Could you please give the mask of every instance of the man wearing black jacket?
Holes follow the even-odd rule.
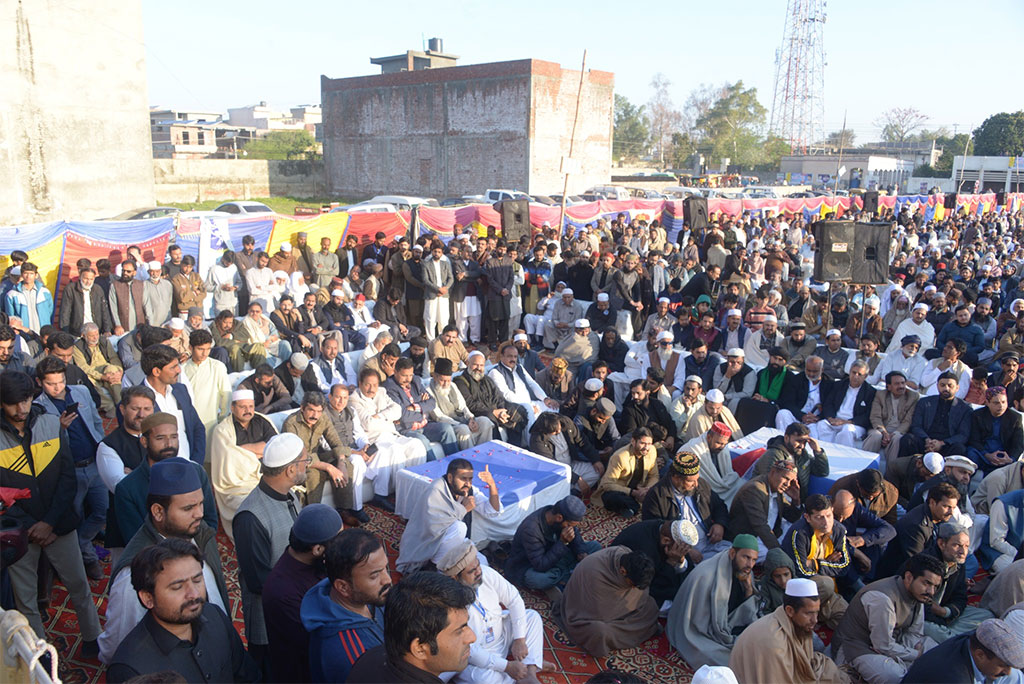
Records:
[[[697,530],[689,521],[646,520],[633,523],[618,534],[612,542],[610,546],[625,546],[631,550],[647,555],[654,562],[654,576],[649,587],[649,594],[659,606],[674,599],[682,582],[696,565],[692,562],[687,562],[687,555],[693,544],[697,543]]]
[[[624,402],[621,414],[617,422],[620,434],[631,434],[636,428],[657,425],[663,426],[669,434],[665,445],[670,451],[674,451],[674,446],[678,435],[676,426],[663,402],[655,397],[651,397],[652,381],[636,379],[632,382],[630,388],[630,396]]]
[[[965,454],[971,433],[972,419],[972,407],[956,396],[959,386],[959,379],[956,374],[947,371],[939,376],[937,383],[938,396],[926,396],[919,400],[915,408],[909,434],[902,436],[900,444],[900,457],[934,451],[946,456]]]
[[[943,483],[931,488],[926,502],[908,511],[896,524],[897,535],[889,543],[879,563],[875,578],[881,578],[898,574],[906,560],[922,551],[936,538],[938,525],[950,520],[959,500],[959,493],[951,484]]]
[[[815,439],[851,446],[856,442],[863,439],[870,427],[870,411],[875,395],[875,389],[865,381],[868,371],[868,363],[857,359],[850,367],[848,377],[837,384],[822,402],[821,420],[812,424],[811,432]]]
[[[968,595],[965,565],[970,546],[970,533],[958,523],[950,521],[939,525],[935,540],[924,548],[923,553],[936,557],[943,565],[942,582],[937,589],[931,605],[925,607],[925,616],[924,633],[940,643],[949,638],[972,630],[985,619],[992,616],[989,611],[967,604]]]
[[[91,267],[80,272],[79,279],[71,283],[63,292],[59,314],[60,330],[76,335],[81,334],[82,326],[87,322],[93,322],[98,326],[101,334],[110,334],[113,328],[107,298],[102,288],[95,285],[96,273]],[[86,319],[86,307],[88,307],[89,315]]]
[[[100,633],[98,614],[92,599],[77,534],[78,519],[73,506],[76,489],[76,475],[66,431],[61,424],[58,416],[45,414],[42,407],[32,404],[36,385],[28,375],[15,371],[5,371],[0,376],[0,451],[7,456],[0,463],[0,479],[6,487],[30,490],[30,497],[15,501],[5,514],[7,522],[16,522],[26,531],[27,547],[25,555],[8,567],[17,609],[26,616],[39,638],[46,638],[37,600],[38,567],[41,554],[45,554],[67,588],[75,610],[83,640],[82,655],[90,659],[98,653],[97,638]]]
[[[604,469],[593,446],[583,437],[578,427],[570,418],[555,412],[545,412],[540,415],[530,429],[530,437],[529,450],[541,456],[569,465],[572,469],[571,480],[573,488],[578,489],[583,496],[587,496],[603,475]]]
[[[687,556],[694,564],[698,563],[720,551],[730,549],[730,543],[723,540],[729,519],[729,511],[725,504],[700,476],[700,461],[694,454],[684,452],[677,455],[670,465],[667,473],[649,491],[642,502],[641,515],[643,520],[657,519],[670,521],[683,520],[691,522],[697,531],[698,540],[692,544]]]
[[[799,422],[809,426],[820,420],[823,403],[828,397],[835,383],[823,376],[823,361],[820,357],[811,355],[805,360],[803,372],[789,379],[784,385],[778,400],[779,410],[776,416],[776,428],[784,431],[789,424]]]

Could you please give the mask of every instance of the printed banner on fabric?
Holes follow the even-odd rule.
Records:
[[[62,254],[64,246],[64,235],[59,235],[46,243],[29,249],[23,249],[28,255],[28,261],[36,265],[39,270],[40,278],[50,292],[54,294],[60,278],[62,259]],[[0,255],[0,273],[5,272],[12,264],[8,255]]]
[[[342,212],[335,212],[320,215],[311,219],[296,219],[281,217],[276,219],[266,251],[273,256],[284,242],[289,242],[295,247],[298,233],[303,232],[307,233],[307,244],[312,252],[319,251],[321,238],[325,237],[330,238],[332,252],[338,248],[349,219],[349,214]]]
[[[115,273],[116,266],[123,261],[128,246],[137,244],[145,261],[164,261],[170,236],[170,232],[144,241],[127,240],[123,241],[115,241],[90,237],[74,232],[68,232],[64,241],[63,265],[60,276],[59,287],[77,278],[78,274],[75,265],[80,258],[88,258],[94,262],[100,259],[108,259],[111,264],[111,273]],[[60,297],[55,293],[55,300]]]

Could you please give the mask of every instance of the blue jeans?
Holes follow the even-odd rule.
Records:
[[[75,468],[77,483],[76,493],[74,501],[74,509],[80,520],[77,532],[83,560],[86,564],[98,561],[98,556],[91,542],[105,526],[109,502],[108,491],[99,475],[97,466],[94,462],[88,466]]]
[[[538,571],[531,568],[525,571],[523,584],[528,588],[542,590],[557,586],[561,586],[566,583],[577,564],[576,558],[570,552],[563,555],[557,564],[545,571]],[[601,544],[596,541],[583,542],[582,548],[584,553],[591,554],[601,550]]]

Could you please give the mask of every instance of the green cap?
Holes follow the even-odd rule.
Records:
[[[734,539],[732,546],[735,549],[748,549],[756,551],[759,550],[757,538],[753,535],[749,534],[738,534]]]

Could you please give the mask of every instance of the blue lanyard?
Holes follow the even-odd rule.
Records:
[[[485,611],[478,601],[474,601],[472,605],[481,615],[485,622],[487,621],[487,615]]]

